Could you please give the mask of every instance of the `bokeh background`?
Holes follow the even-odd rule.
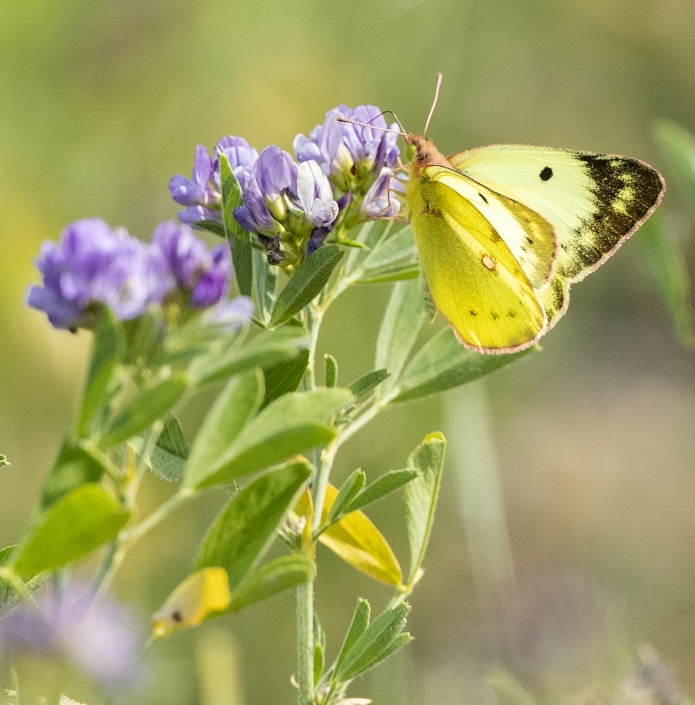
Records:
[[[76,405],[90,337],[52,330],[42,315],[24,306],[26,286],[39,280],[31,262],[44,238],[57,239],[65,222],[95,215],[147,239],[157,222],[176,216],[166,185],[172,173],[190,173],[196,144],[212,147],[223,134],[244,135],[257,149],[274,142],[289,150],[295,133],[309,131],[334,105],[368,103],[395,110],[407,130],[421,131],[430,104],[437,70],[444,73],[442,95],[429,133],[444,153],[495,142],[519,142],[627,154],[664,167],[651,136],[655,119],[670,118],[695,132],[695,3],[688,0],[312,0],[284,2],[261,0],[3,0],[0,11],[0,449],[13,463],[0,471],[0,546],[16,541]],[[495,702],[486,679],[495,668],[505,668],[546,703],[615,685],[630,672],[642,644],[651,644],[677,673],[685,689],[695,693],[695,407],[695,355],[678,346],[637,239],[572,292],[570,312],[538,351],[480,384],[393,409],[351,441],[336,464],[336,479],[361,466],[370,477],[399,466],[425,434],[441,428],[450,440],[446,474],[424,579],[412,598],[414,644],[352,689],[374,697],[379,705]],[[213,705],[293,703],[294,598],[287,594],[156,646],[149,656],[153,686],[128,702]],[[224,500],[224,492],[211,492],[158,528],[129,555],[114,588],[118,597],[150,614],[186,573],[205,526]],[[320,348],[337,356],[343,383],[371,368],[377,328],[389,293],[389,284],[348,291],[327,320]],[[388,600],[389,592],[323,551],[317,587],[318,608],[328,635],[329,658],[334,656],[359,594],[378,608]],[[406,563],[407,541],[399,498],[376,505],[370,513]],[[676,191],[671,189],[662,206],[687,255],[693,255]],[[237,700],[211,696],[210,672],[237,678]],[[141,511],[148,512],[172,490],[152,477],[143,489]],[[200,409],[192,408],[182,421],[194,430]]]

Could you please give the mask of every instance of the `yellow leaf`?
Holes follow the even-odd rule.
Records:
[[[357,510],[347,515],[320,535],[319,540],[327,547],[352,566],[379,581],[402,588],[402,571],[397,559],[388,542],[363,512]],[[298,515],[307,517],[307,522],[311,521],[312,510],[310,497],[307,492],[300,499],[295,511]],[[338,493],[336,488],[329,484],[326,489],[326,494],[322,514],[322,521],[326,520],[329,511]]]
[[[175,629],[199,625],[211,612],[224,610],[230,604],[230,594],[227,574],[224,569],[217,567],[211,567],[202,569],[194,573],[184,580],[172,593],[166,601],[162,609],[153,615],[154,636],[158,637],[166,635]]]

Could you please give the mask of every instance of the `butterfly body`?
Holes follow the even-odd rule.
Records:
[[[657,171],[635,159],[518,145],[498,145],[474,149],[446,157],[427,139],[418,135],[405,137],[412,153],[406,200],[427,286],[438,309],[444,314],[463,346],[485,353],[511,353],[533,346],[567,310],[570,285],[598,267],[645,221],[662,198],[664,183]]]

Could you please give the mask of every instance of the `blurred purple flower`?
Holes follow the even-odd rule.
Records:
[[[227,293],[231,277],[233,273],[229,245],[225,243],[215,246],[209,251],[203,241],[196,237],[188,225],[168,221],[157,226],[152,237],[152,244],[160,249],[179,288],[191,292],[191,304],[197,308],[206,308],[218,302]]]
[[[253,314],[254,305],[252,300],[245,296],[240,296],[228,301],[219,303],[206,311],[204,321],[209,324],[221,326],[230,331],[237,329],[249,322]]]
[[[393,168],[396,164],[400,153],[397,144],[398,132],[386,132],[374,128],[388,128],[379,107],[371,105],[360,105],[353,110],[342,104],[327,113],[323,124],[315,127],[307,138],[304,134],[298,134],[293,143],[298,162],[313,160],[320,164],[323,171],[342,192],[353,191],[365,193],[384,167]],[[339,122],[337,116],[346,117],[368,125],[367,127]],[[398,131],[398,126],[394,123],[391,128]]]
[[[161,250],[151,245],[145,245],[120,228],[113,230],[101,219],[93,218],[71,223],[63,230],[59,246],[49,241],[42,243],[40,255],[35,262],[43,277],[43,286],[31,286],[28,295],[29,305],[45,312],[54,327],[72,329],[91,326],[100,305],[108,305],[119,319],[128,320],[142,314],[149,303],[160,303],[175,284]]]
[[[229,288],[229,283],[232,273],[231,252],[228,243],[223,243],[212,248],[208,254],[210,261],[210,266],[202,272],[192,292],[191,303],[195,308],[207,308],[219,302],[226,294]]]
[[[89,587],[81,583],[72,583],[59,598],[46,595],[38,599],[38,612],[22,606],[7,614],[0,622],[0,649],[12,653],[32,652],[66,659],[91,680],[99,682],[112,692],[126,689],[136,684],[142,676],[140,661],[143,632],[141,625],[132,612],[109,597],[93,604]]]

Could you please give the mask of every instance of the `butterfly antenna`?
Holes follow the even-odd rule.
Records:
[[[395,121],[397,123],[401,130],[401,134],[406,134],[401,122],[393,110],[386,110],[381,113],[381,115],[384,115],[388,113],[391,114]]]
[[[426,136],[428,128],[436,106],[438,100],[442,78],[442,74],[438,72],[437,77],[434,99],[428,115],[423,133],[424,136]]]
[[[404,131],[400,131],[387,127],[386,128],[373,125],[366,123],[361,122],[339,115],[336,118],[337,121],[345,123],[352,124],[364,127],[368,127],[372,129],[377,130],[394,133],[405,137],[408,135]]]

